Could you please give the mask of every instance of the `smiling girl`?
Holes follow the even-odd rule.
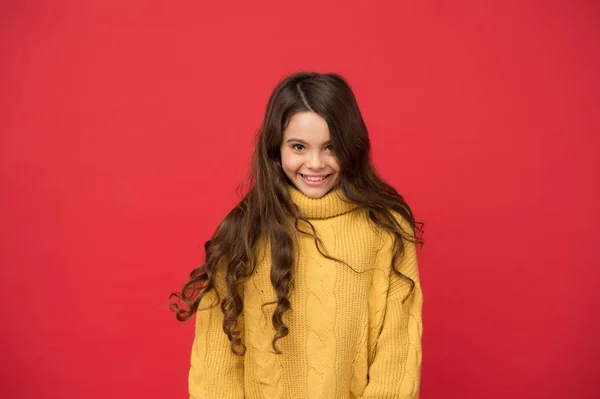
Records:
[[[173,308],[179,321],[196,316],[196,333],[192,349],[189,377],[190,398],[418,398],[420,385],[422,320],[422,295],[415,246],[422,243],[420,226],[404,199],[378,176],[371,163],[368,133],[353,93],[345,80],[336,74],[299,73],[287,77],[277,85],[270,97],[253,156],[251,177],[248,191],[241,201],[223,220],[206,244],[206,263],[191,272],[191,277],[180,292],[172,294]]]
[[[322,117],[315,113],[309,112],[299,112],[291,117],[283,134],[283,140],[281,148],[281,162],[282,168],[291,183],[308,197],[313,198],[320,198],[331,190],[338,181],[340,167],[339,162],[333,150],[327,123]]]

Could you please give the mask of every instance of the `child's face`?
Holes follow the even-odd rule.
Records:
[[[339,161],[332,147],[330,135],[327,123],[322,117],[313,112],[302,112],[293,115],[283,133],[283,138],[280,150],[282,167],[290,181],[302,192],[307,196],[313,198],[320,198],[331,190],[335,185],[339,177],[340,167]]]

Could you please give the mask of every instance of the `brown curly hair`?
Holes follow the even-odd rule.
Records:
[[[271,321],[276,332],[272,341],[274,352],[281,353],[275,343],[290,332],[282,319],[283,315],[291,306],[288,296],[292,285],[292,266],[295,258],[293,245],[296,233],[311,234],[322,255],[330,257],[319,248],[320,241],[313,230],[309,232],[298,230],[298,222],[303,221],[312,227],[309,221],[301,216],[296,205],[291,201],[288,189],[289,181],[281,166],[280,148],[285,127],[294,114],[308,111],[317,113],[326,120],[334,147],[341,166],[341,176],[338,184],[346,198],[368,211],[369,219],[376,225],[390,232],[395,238],[394,265],[402,257],[404,249],[403,239],[422,244],[422,223],[416,222],[409,207],[400,194],[378,176],[371,162],[369,136],[355,97],[347,82],[340,75],[306,72],[289,75],[279,83],[270,96],[255,147],[246,193],[240,202],[222,221],[211,238],[205,244],[206,258],[205,263],[191,272],[190,279],[179,292],[171,293],[170,302],[178,320],[185,321],[195,314],[202,298],[215,287],[216,271],[224,273],[226,292],[220,303],[224,316],[223,329],[229,340],[233,354],[242,355],[246,352],[237,320],[243,311],[243,283],[254,271],[256,255],[256,247],[262,236],[270,239],[272,265],[270,275],[271,282],[277,297]],[[392,213],[397,213],[410,224],[411,231],[404,231]],[[399,276],[410,279],[394,269]]]

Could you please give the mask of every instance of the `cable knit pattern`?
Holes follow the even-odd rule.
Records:
[[[336,348],[335,338],[333,330],[335,319],[336,303],[333,291],[335,280],[335,268],[325,266],[311,256],[308,260],[308,273],[312,278],[313,283],[309,288],[307,308],[319,311],[308,312],[308,330],[307,351],[309,364],[308,375],[308,385],[315,388],[309,392],[309,399],[329,399],[335,396],[335,389],[336,385],[334,363]]]
[[[196,332],[192,350],[190,371],[188,376],[190,388],[190,395],[193,397],[200,397],[206,390],[206,351],[201,349],[207,347],[207,335],[210,319],[210,310],[204,309],[204,311],[197,313],[196,320]],[[205,298],[209,296],[213,297],[213,293],[209,293]]]
[[[232,354],[230,350],[230,344],[222,329],[223,316],[217,301],[215,291],[210,291],[201,301],[196,318],[196,335],[192,349],[191,364],[188,380],[190,397],[194,399],[219,398],[226,399],[244,397],[244,374],[243,359]],[[228,381],[224,391],[223,381]]]
[[[369,309],[374,309],[369,315],[368,345],[369,343],[368,360],[371,364],[375,355],[376,342],[381,331],[383,321],[385,314],[389,284],[389,271],[385,272],[376,267],[373,273],[371,284],[368,294],[368,303]]]
[[[218,308],[211,309],[210,314],[199,314],[190,370],[190,398],[286,398],[355,399],[378,398],[418,398],[422,357],[422,294],[414,243],[405,242],[405,255],[393,265],[393,237],[370,222],[367,211],[347,202],[339,190],[334,190],[319,199],[311,199],[290,185],[289,192],[301,215],[311,222],[322,244],[322,250],[337,260],[326,259],[316,248],[313,237],[302,234],[297,235],[296,260],[292,271],[294,284],[290,295],[291,309],[282,317],[289,329],[289,335],[276,342],[283,354],[277,356],[270,345],[275,332],[272,326],[273,305],[264,305],[276,298],[270,279],[271,259],[268,240],[262,240],[257,246],[257,263],[253,274],[244,284],[244,311],[240,321],[247,352],[242,358],[227,354],[227,340],[222,330],[222,314]],[[416,283],[409,296],[411,283],[393,273],[394,266]],[[405,229],[409,225],[398,215],[394,215]],[[310,231],[309,226],[302,222],[302,230]]]
[[[256,379],[260,386],[263,398],[270,398],[277,399],[283,397],[283,388],[281,380],[281,367],[278,361],[271,345],[271,341],[273,337],[273,331],[270,327],[270,322],[265,316],[261,307],[263,303],[258,289],[252,281],[246,287],[245,306],[247,310],[245,313],[247,326],[246,330],[249,343],[253,350],[253,355],[256,366]]]

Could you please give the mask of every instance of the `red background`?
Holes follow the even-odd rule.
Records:
[[[600,396],[599,252],[599,34],[600,7],[594,1],[437,1],[319,2],[91,1],[33,1],[3,2],[1,11],[0,186],[1,397],[11,398],[185,398],[193,323],[179,324],[165,306],[169,292],[180,288],[191,269],[203,261],[201,246],[237,198],[234,190],[243,177],[269,92],[283,75],[300,70],[336,71],[346,76],[354,89],[371,134],[374,157],[380,173],[404,195],[426,227],[426,243],[420,260],[425,299],[422,398],[595,398]]]

